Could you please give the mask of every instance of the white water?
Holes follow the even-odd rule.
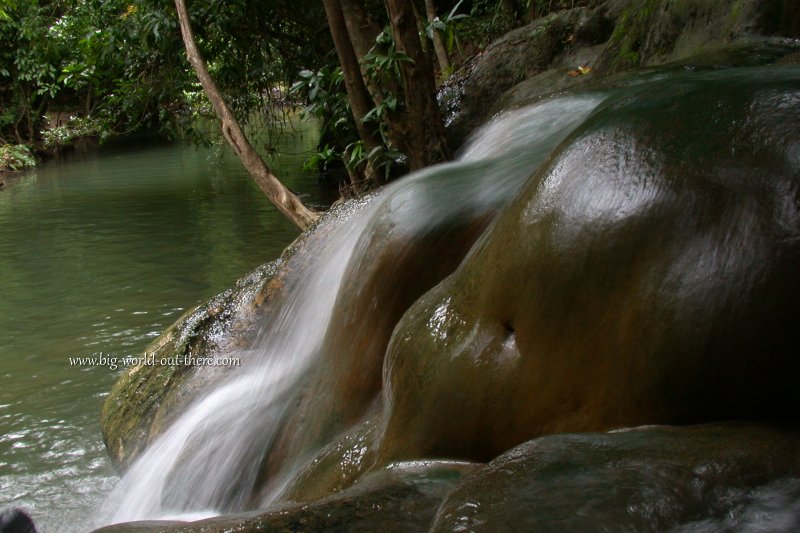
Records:
[[[416,230],[463,213],[489,209],[496,211],[507,203],[559,142],[602,101],[603,95],[554,99],[500,116],[477,133],[458,161],[426,169],[385,188],[369,205],[360,207],[336,225],[314,251],[314,264],[301,279],[290,279],[281,308],[264,327],[239,372],[193,404],[131,467],[104,504],[97,522],[105,524],[137,520],[181,517],[194,519],[244,509],[249,502],[262,463],[296,388],[316,360],[348,268],[360,260],[359,245],[368,242],[372,226],[390,217],[393,224],[413,235]]]

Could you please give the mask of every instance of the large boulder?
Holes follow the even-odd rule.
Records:
[[[438,511],[431,533],[460,531],[481,532],[510,531],[796,531],[800,525],[800,435],[797,431],[749,425],[712,425],[688,427],[647,427],[611,433],[553,435],[527,442],[504,454],[465,478],[450,492]]]
[[[773,36],[796,38],[800,35],[800,5],[796,2],[777,0],[698,0],[675,2],[660,0],[633,1],[628,0],[609,0],[606,4],[608,11],[615,21],[615,28],[608,42],[596,61],[596,66],[600,72],[615,72],[645,66],[659,65],[739,42],[746,42]]]
[[[315,363],[298,389],[297,395],[266,460],[262,477],[269,483],[282,483],[285,471],[292,470],[340,434],[380,408],[384,354],[393,330],[400,318],[416,299],[441,281],[455,269],[500,209],[506,205],[512,196],[508,189],[515,190],[525,182],[525,176],[515,179],[507,187],[497,186],[491,192],[483,194],[464,194],[465,183],[482,179],[483,175],[457,167],[438,169],[436,187],[426,187],[415,180],[401,184],[388,196],[378,196],[375,213],[364,230],[350,261],[334,306],[339,312],[332,318]]]
[[[682,1],[650,0],[592,0],[582,7],[556,12],[510,32],[495,41],[452,76],[440,91],[440,103],[444,109],[448,127],[448,137],[452,146],[459,146],[473,129],[494,115],[513,106],[525,105],[537,99],[562,91],[604,80],[612,75],[638,68],[659,66],[675,62],[703,65],[734,66],[751,63],[765,64],[774,61],[797,46],[791,39],[800,37],[800,3],[783,0],[686,0]],[[593,68],[588,75],[569,76],[579,65]]]
[[[669,81],[648,83],[602,106],[562,146],[471,251],[457,271],[415,303],[398,324],[387,352],[384,385],[385,421],[380,452],[384,462],[421,457],[449,457],[485,461],[531,438],[552,433],[602,430],[653,423],[679,424],[731,419],[796,419],[800,392],[794,383],[800,332],[800,132],[800,78],[795,70],[745,69],[730,73],[690,73]]]
[[[526,80],[547,78],[538,95],[549,94],[581,84],[592,79],[588,77],[570,77],[566,75],[567,70],[592,61],[609,38],[614,28],[614,22],[604,6],[591,8],[583,7],[557,12],[509,32],[493,42],[449,78],[440,91],[439,100],[444,113],[448,139],[452,146],[459,146],[473,130],[510,105],[520,105],[520,99],[509,100],[501,96]],[[549,72],[556,67],[560,67],[557,73]]]

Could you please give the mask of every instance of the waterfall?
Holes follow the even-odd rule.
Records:
[[[105,524],[136,520],[184,517],[198,518],[245,509],[252,498],[262,463],[305,375],[315,364],[332,317],[338,295],[349,270],[355,266],[375,224],[391,216],[393,224],[413,235],[415,229],[481,209],[494,213],[507,204],[551,151],[605,98],[603,94],[559,97],[500,115],[476,133],[457,161],[429,168],[399,180],[343,216],[312,251],[314,261],[304,276],[296,276],[286,288],[279,308],[263,326],[243,365],[228,378],[195,402],[138,458],[113,491],[102,508],[99,521]]]

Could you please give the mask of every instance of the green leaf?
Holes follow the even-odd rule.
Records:
[[[366,159],[370,160],[374,160],[376,158],[385,150],[383,146],[380,145],[375,147],[370,151],[366,157]]]
[[[455,15],[456,12],[460,6],[463,2],[463,0],[459,0],[459,1],[451,10],[445,18],[447,21],[451,21]]]
[[[381,110],[379,106],[376,106],[369,111],[362,119],[362,123],[366,123],[375,120],[379,120]]]

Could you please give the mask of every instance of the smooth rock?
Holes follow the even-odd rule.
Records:
[[[604,104],[566,141],[518,199],[481,238],[457,271],[414,304],[397,325],[387,353],[384,388],[385,420],[380,451],[384,462],[424,457],[488,460],[531,438],[552,433],[594,431],[656,423],[679,424],[741,419],[796,419],[800,393],[796,383],[797,350],[800,340],[800,137],[800,71],[763,68],[726,73],[688,73],[682,78],[642,85],[640,90]]]
[[[240,531],[313,531],[339,533],[385,532],[410,533],[427,531],[440,503],[452,487],[471,466],[458,463],[438,462],[400,463],[366,476],[355,485],[343,491],[307,504],[288,503],[261,511],[227,515],[188,523],[134,522],[104,527],[94,533],[132,533],[138,531],[181,533],[216,533]]]
[[[800,525],[800,434],[796,430],[750,425],[712,425],[688,427],[646,427],[605,434],[568,434],[544,437],[520,445],[464,479],[448,496],[440,508],[431,532],[468,531],[675,531],[688,532],[717,531],[796,531]]]

